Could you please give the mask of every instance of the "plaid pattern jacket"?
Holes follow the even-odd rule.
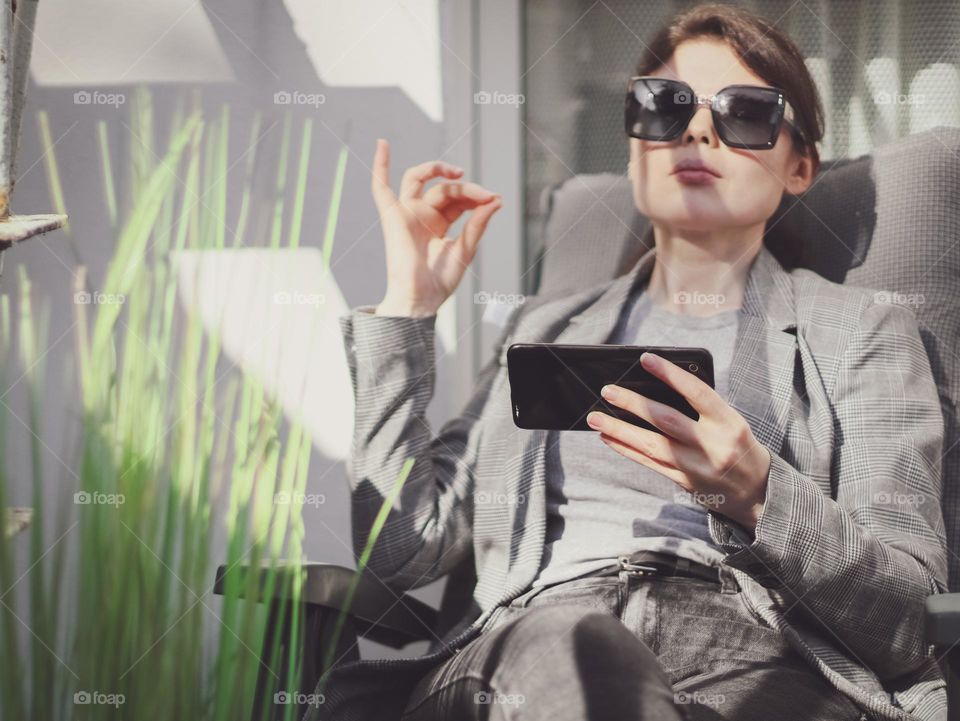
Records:
[[[945,684],[931,648],[923,643],[924,599],[947,588],[947,555],[940,501],[944,423],[933,374],[911,309],[888,303],[874,290],[835,284],[804,268],[787,272],[764,245],[750,267],[729,380],[729,403],[743,414],[772,457],[765,505],[753,535],[712,510],[708,515],[710,536],[720,545],[758,622],[780,630],[806,661],[874,718],[907,721],[945,718]],[[434,316],[423,318],[374,316],[372,306],[360,306],[340,318],[356,401],[354,442],[347,468],[351,490],[355,549],[362,549],[373,520],[408,457],[416,460],[374,550],[369,569],[397,592],[422,586],[446,574],[474,550],[477,576],[474,598],[480,613],[464,621],[423,656],[405,659],[363,660],[338,666],[320,681],[325,698],[305,718],[367,721],[399,718],[406,696],[421,676],[476,636],[499,608],[528,588],[539,568],[545,537],[545,431],[519,429],[512,422],[505,353],[512,342],[605,343],[634,284],[649,277],[657,251],[651,249],[625,274],[588,290],[532,296],[513,312],[462,413],[433,434],[424,417],[435,383]]]

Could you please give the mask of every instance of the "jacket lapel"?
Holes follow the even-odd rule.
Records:
[[[742,313],[728,376],[728,403],[744,416],[757,439],[773,453],[781,452],[794,392],[793,385],[798,347],[793,279],[766,247],[762,246],[750,269],[745,290]]]
[[[764,245],[755,258],[748,272],[740,321],[728,378],[728,402],[745,417],[758,440],[776,454],[781,449],[792,399],[797,342],[792,278]],[[545,461],[549,431],[514,429],[509,442],[507,457],[519,473],[512,473],[509,482],[518,486],[512,490],[531,502],[512,506],[510,558],[524,569],[510,575],[513,582],[503,598],[510,599],[529,586],[539,569],[545,535]],[[524,329],[523,338],[511,338],[517,342],[546,342],[570,344],[603,344],[613,331],[631,290],[648,279],[654,265],[656,249],[652,248],[640,257],[631,270],[600,288],[576,294],[555,302],[555,312],[544,308],[545,316],[533,327]],[[551,339],[552,329],[562,326],[560,333]]]

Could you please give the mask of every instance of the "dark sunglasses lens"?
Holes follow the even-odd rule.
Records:
[[[775,142],[782,118],[783,108],[779,101],[780,95],[776,90],[748,87],[736,87],[719,94],[716,103],[717,132],[726,144],[739,147],[766,148]]]
[[[625,113],[626,131],[629,136],[649,140],[669,140],[680,134],[686,126],[692,114],[693,98],[689,89],[683,85],[666,79],[641,79],[633,82],[627,95]]]

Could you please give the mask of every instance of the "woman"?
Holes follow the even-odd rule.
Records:
[[[343,665],[329,677],[321,717],[415,719],[931,719],[944,705],[943,679],[922,640],[923,599],[946,588],[946,555],[939,499],[943,420],[930,367],[911,311],[879,302],[868,290],[839,286],[803,269],[786,273],[762,245],[764,229],[785,193],[801,194],[815,182],[823,118],[815,86],[795,45],[776,28],[741,8],[711,4],[681,14],[655,37],[628,86],[626,121],[635,204],[652,222],[654,245],[627,275],[584,293],[536,296],[516,312],[464,413],[432,436],[423,415],[433,389],[433,325],[437,310],[460,283],[501,197],[460,179],[463,171],[439,160],[407,169],[397,197],[389,187],[387,142],[377,143],[372,188],[385,234],[389,286],[379,306],[362,306],[342,320],[357,400],[357,424],[350,470],[356,543],[360,548],[405,459],[416,459],[371,560],[370,569],[398,591],[423,585],[445,574],[473,550],[478,572],[474,613],[432,653],[418,659]],[[706,346],[715,355],[716,388],[648,353],[643,366],[682,393],[701,414],[698,422],[615,385],[604,396],[663,430],[657,434],[595,411],[587,419],[600,434],[525,432],[512,427],[502,355],[510,341],[653,343]],[[472,211],[458,239],[444,237],[451,222]]]

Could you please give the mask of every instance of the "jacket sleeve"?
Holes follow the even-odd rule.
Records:
[[[947,590],[947,554],[941,507],[941,473],[944,423],[937,389],[914,314],[908,308],[876,302],[864,309],[858,331],[849,337],[839,361],[835,383],[827,390],[834,413],[834,443],[831,473],[835,498],[825,494],[817,483],[772,451],[765,503],[753,534],[714,511],[709,512],[711,537],[729,554],[724,562],[747,573],[765,587],[781,592],[791,615],[810,623],[883,679],[896,677],[918,668],[932,651],[923,642],[924,598]]]
[[[396,482],[407,458],[415,461],[375,544],[367,568],[398,592],[420,587],[448,573],[472,550],[473,476],[479,441],[479,418],[499,368],[499,352],[520,313],[514,308],[461,414],[445,423],[434,438],[425,413],[435,389],[435,314],[427,317],[375,316],[375,305],[359,306],[339,318],[355,400],[355,422],[351,451],[345,467],[351,491],[352,534],[355,558],[360,558],[375,518]]]

